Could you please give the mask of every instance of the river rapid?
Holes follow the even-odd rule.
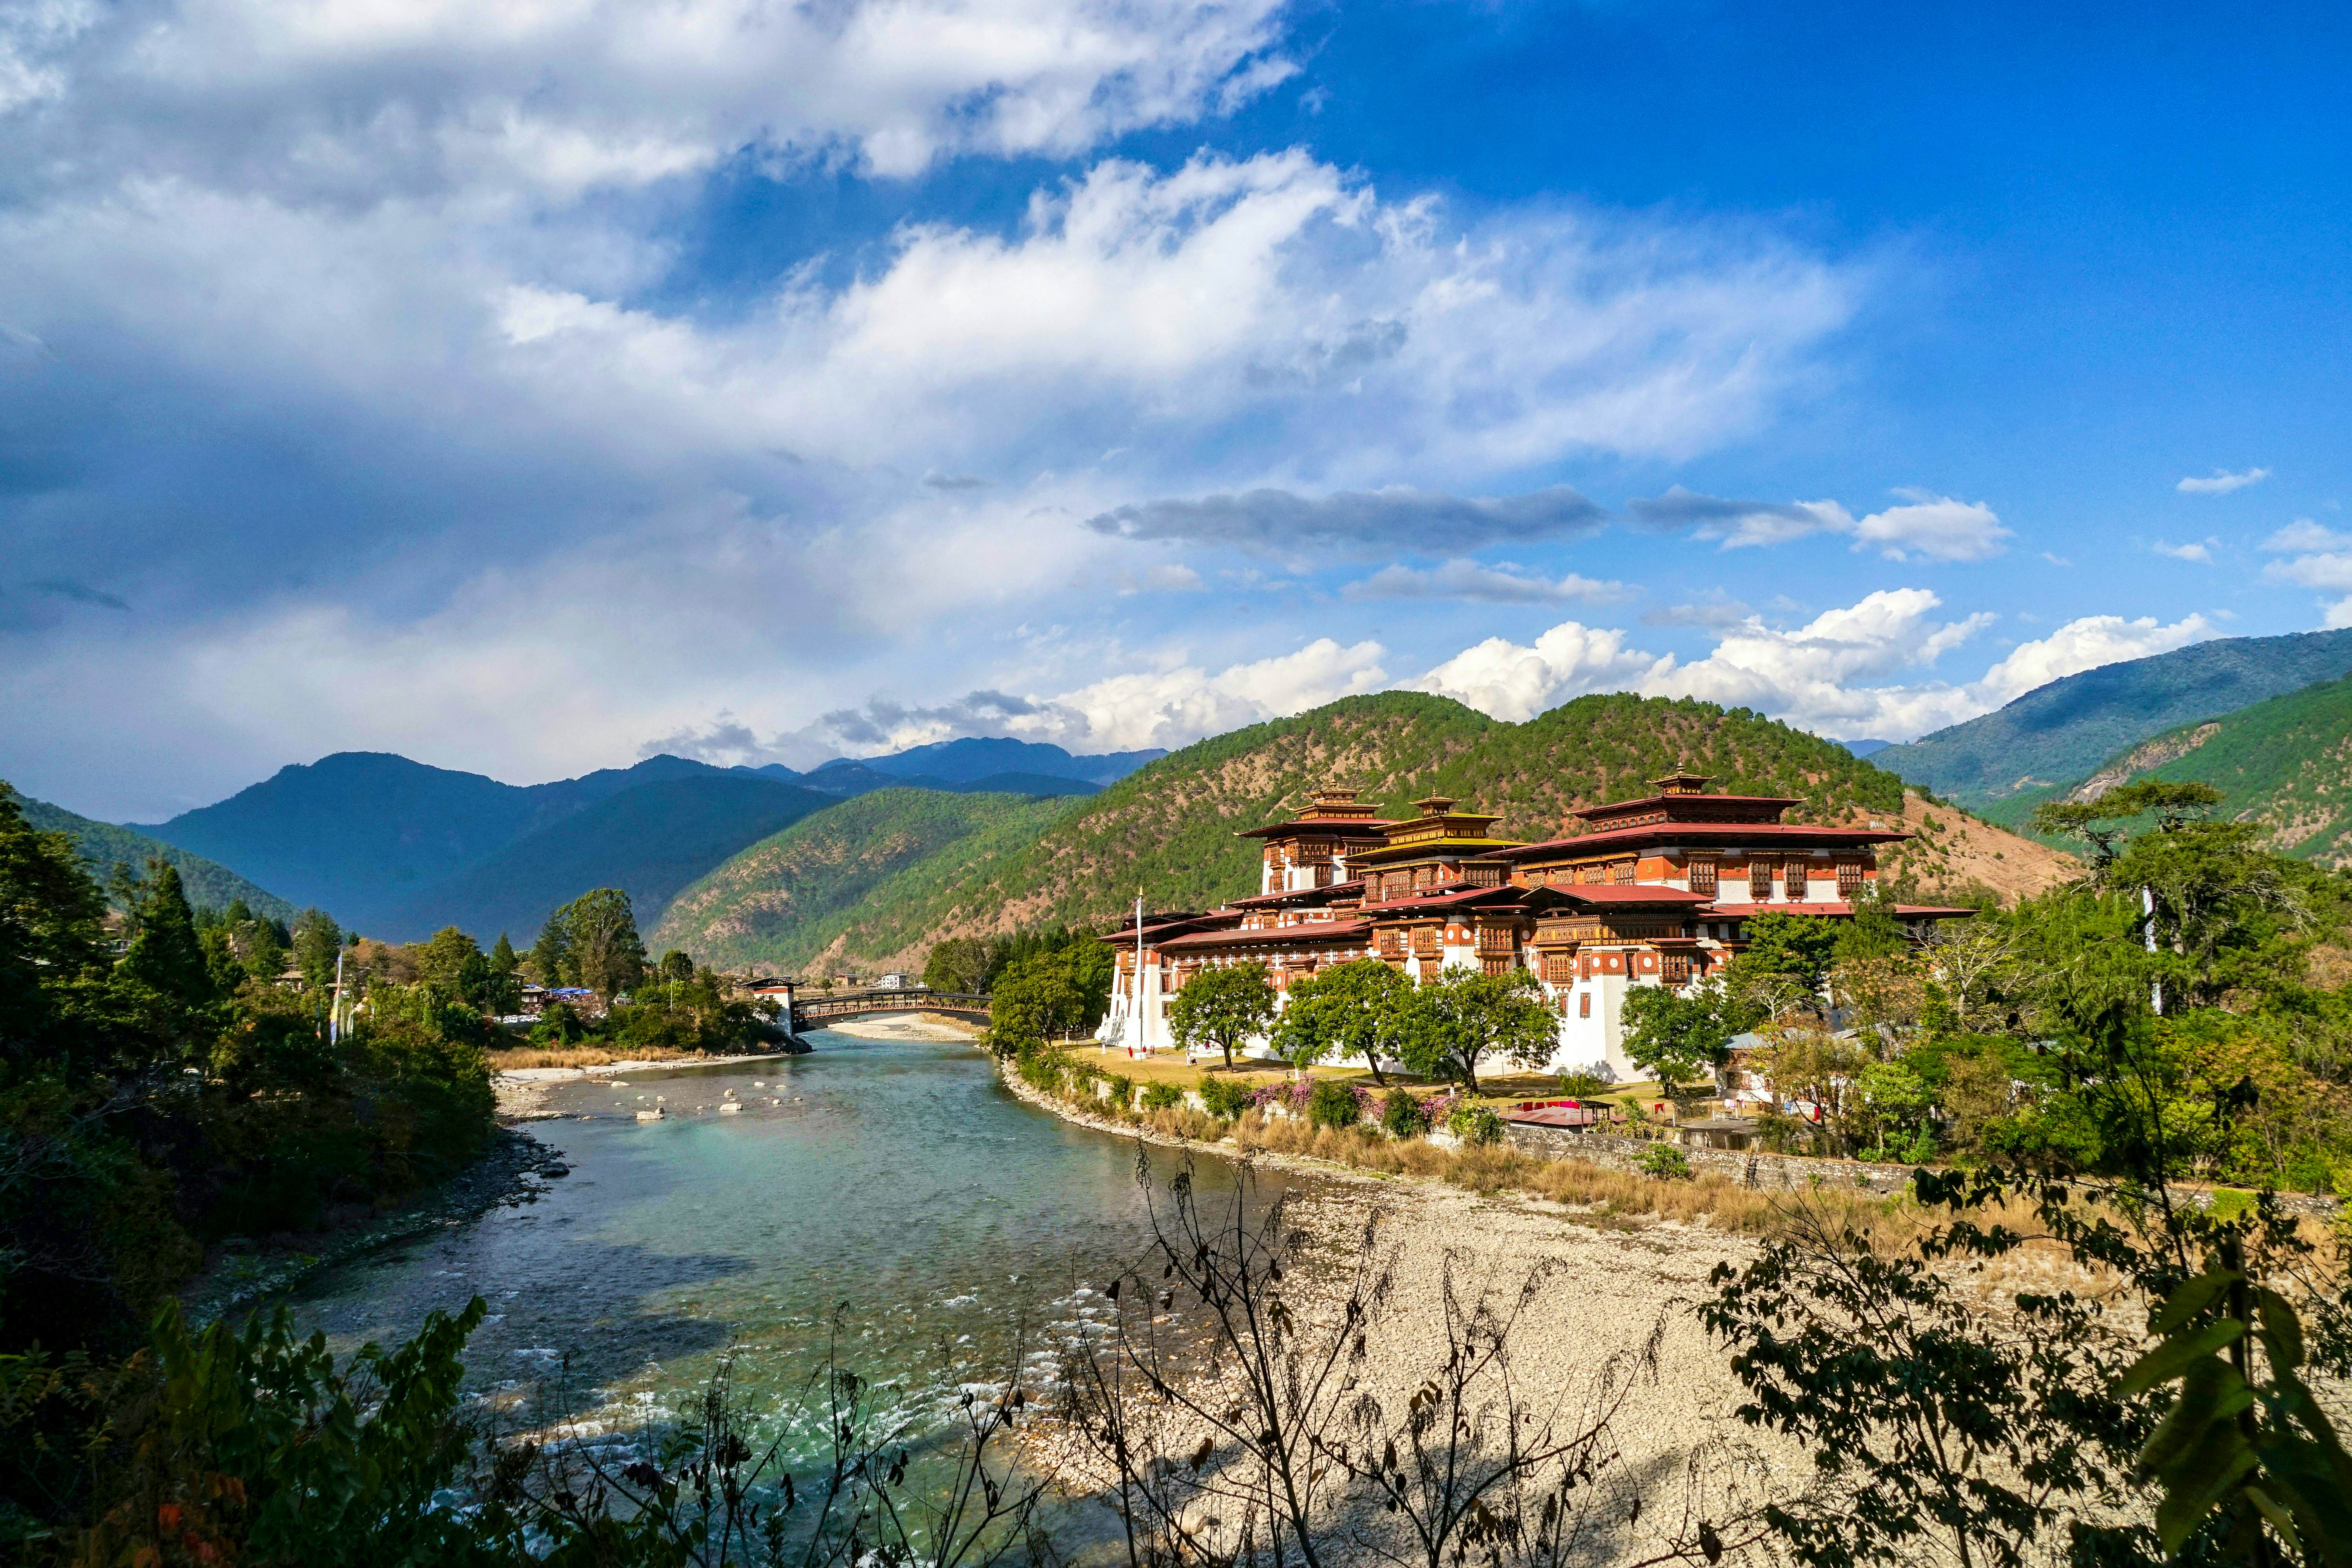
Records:
[[[723,1357],[762,1429],[785,1436],[784,1463],[804,1466],[825,1451],[815,1400],[829,1352],[909,1411],[940,1410],[960,1387],[1002,1384],[1018,1357],[1029,1382],[1049,1379],[1052,1339],[1102,1310],[1092,1291],[1148,1247],[1150,1229],[1135,1142],[1071,1125],[1020,1101],[996,1082],[987,1057],[961,1041],[867,1038],[819,1030],[806,1057],[553,1085],[542,1104],[563,1117],[530,1128],[569,1162],[570,1175],[540,1184],[536,1196],[337,1268],[310,1281],[291,1303],[302,1329],[323,1329],[338,1350],[411,1335],[431,1310],[456,1311],[478,1294],[490,1313],[466,1352],[468,1390],[522,1426],[615,1431],[664,1418],[699,1396]],[[1203,1157],[1194,1178],[1206,1201],[1232,1192],[1234,1167]],[[1152,1149],[1160,1204],[1181,1155]],[[1253,1201],[1274,1197],[1280,1183],[1266,1176]],[[659,1105],[664,1121],[636,1119]]]

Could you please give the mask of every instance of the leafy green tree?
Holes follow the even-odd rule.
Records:
[[[1623,1048],[1631,1061],[1655,1075],[1662,1087],[1672,1095],[1679,1085],[1701,1080],[1711,1081],[1729,1058],[1729,1042],[1737,1031],[1724,988],[1710,984],[1686,995],[1664,986],[1636,985],[1626,994],[1622,1011]]]
[[[1085,1026],[1088,1003],[1076,958],[1066,948],[1039,952],[1016,961],[998,976],[991,992],[991,1036],[999,1052],[1010,1052],[1026,1045],[1040,1045],[1049,1037],[1066,1036]]]
[[[628,895],[621,889],[606,888],[587,892],[558,910],[569,965],[576,970],[580,984],[609,1000],[636,985],[646,972],[646,952],[636,926]]]
[[[1838,963],[1900,956],[1910,952],[1912,944],[1903,925],[1883,903],[1873,900],[1863,902],[1852,917],[1839,923],[1832,948],[1833,960]]]
[[[489,976],[488,962],[471,937],[457,927],[448,925],[438,931],[423,945],[417,961],[421,981],[436,989],[444,999],[477,1005],[482,1001]]]
[[[1797,1009],[1820,1006],[1820,989],[1836,951],[1839,922],[1815,917],[1796,916],[1769,910],[1745,919],[1740,937],[1747,945],[1727,968],[1723,984],[1744,1024],[1757,1022]]]
[[[923,984],[935,990],[971,994],[984,990],[990,976],[990,950],[988,942],[972,937],[953,937],[936,942],[927,956],[922,976]]]
[[[100,972],[103,961],[105,898],[85,871],[73,839],[64,832],[38,833],[27,826],[13,788],[0,783],[0,1052],[19,1062],[40,1050],[58,1017],[58,988]]]
[[[1176,1041],[1189,1049],[1211,1046],[1219,1049],[1229,1070],[1234,1065],[1234,1051],[1252,1036],[1265,1032],[1274,1016],[1274,997],[1265,966],[1260,963],[1204,967],[1185,980],[1170,1006],[1170,1027]]]
[[[1403,1011],[1397,1056],[1417,1075],[1459,1082],[1477,1093],[1476,1070],[1483,1058],[1497,1058],[1521,1068],[1535,1068],[1549,1058],[1558,1047],[1558,1022],[1532,973],[1519,968],[1495,976],[1457,965],[1416,987]]]
[[[1386,1085],[1379,1059],[1384,1054],[1394,1059],[1400,1046],[1399,1031],[1414,984],[1388,963],[1377,959],[1359,959],[1324,969],[1292,984],[1269,1041],[1276,1054],[1301,1070],[1322,1059],[1360,1058],[1369,1065],[1375,1084]]]

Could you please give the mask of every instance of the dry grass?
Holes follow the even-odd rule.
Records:
[[[604,1047],[583,1045],[569,1047],[520,1047],[489,1050],[485,1053],[492,1072],[530,1068],[597,1067],[625,1061],[709,1060],[703,1053],[660,1047],[619,1052]]]
[[[1394,1141],[1362,1127],[1341,1130],[1311,1127],[1294,1119],[1266,1120],[1253,1112],[1235,1124],[1232,1133],[1239,1146],[1322,1160],[1353,1168],[1432,1178],[1479,1193],[1518,1192],[1605,1216],[1677,1220],[1751,1235],[1774,1234],[1785,1211],[1783,1200],[1711,1173],[1686,1179],[1662,1179],[1609,1168],[1581,1160],[1540,1159],[1506,1144],[1444,1149],[1420,1140]],[[1812,1194],[1867,1235],[1884,1229],[1903,1201],[1826,1187]]]
[[[1197,1089],[1205,1079],[1215,1078],[1254,1086],[1290,1081],[1292,1070],[1286,1066],[1255,1058],[1240,1061],[1230,1070],[1218,1061],[1189,1066],[1181,1053],[1170,1052],[1132,1059],[1118,1049],[1106,1050],[1088,1041],[1072,1041],[1060,1046],[1071,1066],[1126,1076],[1137,1083],[1171,1082],[1187,1089]],[[1499,1107],[1531,1099],[1552,1099],[1561,1095],[1558,1078],[1550,1073],[1483,1075],[1477,1102]],[[1319,1065],[1310,1069],[1310,1077],[1374,1086],[1367,1069]],[[1629,1082],[1610,1086],[1605,1094],[1613,1100],[1629,1094],[1654,1098],[1654,1083]],[[1438,1092],[1449,1086],[1389,1072],[1388,1083],[1402,1084],[1422,1092]]]

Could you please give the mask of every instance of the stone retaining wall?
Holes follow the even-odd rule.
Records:
[[[1791,1190],[1821,1184],[1856,1188],[1882,1194],[1898,1193],[1908,1187],[1913,1166],[1769,1153],[1686,1148],[1684,1152],[1695,1173],[1717,1173],[1744,1186],[1770,1190]],[[1505,1123],[1506,1138],[1514,1147],[1538,1157],[1582,1159],[1608,1168],[1635,1172],[1640,1153],[1650,1141],[1596,1133],[1580,1133],[1563,1129]],[[2281,1208],[2289,1213],[2330,1217],[2340,1212],[2340,1202],[2331,1197],[2282,1193],[2276,1196]],[[2212,1192],[2206,1188],[2188,1188],[2181,1195],[2195,1204],[2210,1203]]]

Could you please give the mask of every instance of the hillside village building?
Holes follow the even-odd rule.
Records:
[[[1188,978],[1210,964],[1266,963],[1278,1000],[1292,983],[1329,965],[1375,956],[1419,981],[1454,966],[1531,971],[1560,1020],[1555,1071],[1605,1064],[1615,1078],[1635,1072],[1622,1046],[1621,1014],[1628,988],[1650,984],[1686,989],[1718,973],[1743,946],[1743,921],[1760,910],[1849,919],[1877,881],[1876,848],[1911,837],[1888,827],[1821,827],[1781,821],[1793,798],[1707,794],[1705,775],[1676,773],[1653,781],[1654,795],[1575,812],[1585,831],[1534,844],[1495,837],[1496,816],[1457,809],[1457,801],[1435,795],[1417,801],[1412,820],[1381,819],[1350,790],[1321,790],[1297,817],[1243,834],[1262,842],[1261,889],[1212,911],[1147,914],[1107,937],[1119,963],[1110,1011],[1097,1037],[1142,1050],[1172,1047],[1168,1005]],[[1968,910],[1889,906],[1916,932]]]

